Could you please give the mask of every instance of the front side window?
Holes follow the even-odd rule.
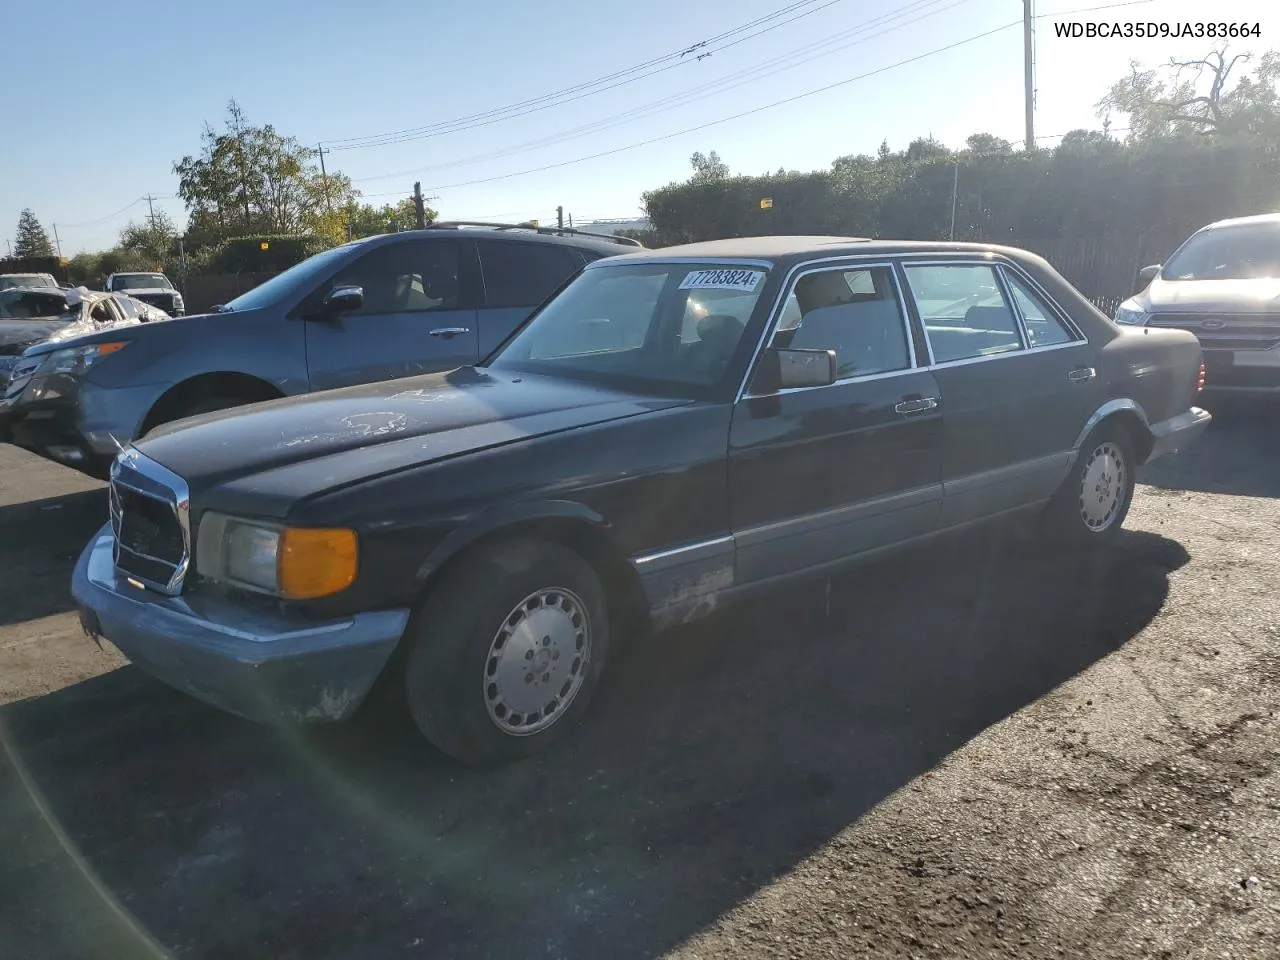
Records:
[[[331,278],[319,292],[320,296],[339,286],[360,286],[363,291],[363,305],[357,310],[347,312],[344,316],[374,315],[456,309],[459,301],[459,245],[451,240],[415,240],[390,243],[375,249]]]
[[[772,339],[772,347],[787,349],[834,349],[837,355],[837,378],[842,379],[908,369],[911,364],[906,328],[892,269],[886,265],[853,269],[843,268],[805,274],[799,278],[787,300],[783,318]]]
[[[1228,280],[1273,278],[1280,277],[1280,222],[1258,222],[1218,227],[1195,234],[1164,265],[1160,276],[1165,280]]]
[[[536,307],[549,297],[579,266],[567,247],[516,241],[479,241],[477,245],[483,273],[487,305],[491,307]]]
[[[1076,339],[1074,335],[1048,306],[1046,302],[1012,271],[1006,270],[1005,276],[1015,304],[1023,319],[1029,343],[1032,348],[1050,346],[1072,342]]]
[[[112,310],[108,299],[104,299],[94,302],[90,308],[89,315],[91,320],[96,323],[110,323],[114,322],[118,319]]]
[[[905,269],[911,293],[925,328],[935,362],[939,363],[997,355],[1022,349],[1022,342],[1016,317],[1001,292],[994,266],[965,264],[907,265]]]
[[[677,396],[697,396],[724,378],[742,344],[743,334],[767,279],[767,268],[711,263],[644,263],[589,268],[559,293],[487,363],[490,368],[564,376]]]

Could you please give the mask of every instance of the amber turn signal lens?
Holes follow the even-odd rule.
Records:
[[[289,599],[311,599],[331,595],[349,587],[355,580],[358,562],[358,543],[355,531],[341,528],[286,528],[282,530],[278,558],[278,584],[281,595]]]

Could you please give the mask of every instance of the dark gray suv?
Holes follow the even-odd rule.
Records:
[[[489,353],[545,299],[589,262],[639,246],[634,240],[521,225],[443,223],[421,230],[366,238],[318,254],[218,308],[216,312],[32,347],[16,365],[0,407],[0,438],[99,477],[121,447],[160,424],[211,411],[285,396],[451,369],[476,362]]]

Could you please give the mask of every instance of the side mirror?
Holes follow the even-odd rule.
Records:
[[[755,386],[756,392],[767,393],[781,389],[826,386],[836,382],[837,355],[835,350],[806,349],[769,349],[763,355]]]
[[[1138,272],[1138,278],[1141,285],[1146,287],[1159,273],[1163,264],[1154,264],[1145,266]]]
[[[325,296],[321,304],[321,314],[326,315],[334,315],[358,309],[363,305],[363,287],[355,285],[336,287]]]

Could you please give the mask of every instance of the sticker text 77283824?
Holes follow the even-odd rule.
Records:
[[[679,288],[683,290],[700,289],[712,289],[735,290],[745,292],[753,292],[765,275],[764,271],[748,269],[728,268],[696,270],[686,275]]]

